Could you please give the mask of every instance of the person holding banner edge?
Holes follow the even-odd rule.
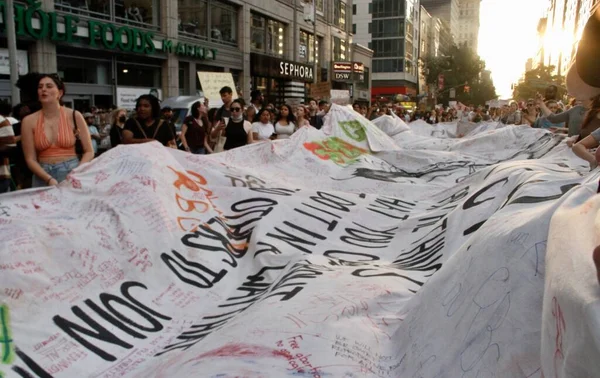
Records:
[[[62,98],[65,93],[65,85],[57,74],[44,74],[39,77],[37,93],[42,109],[25,118],[22,123],[22,145],[26,162],[29,168],[33,173],[32,187],[53,186],[66,179],[71,170],[82,164],[89,162],[94,158],[90,133],[86,123],[80,112],[66,108],[62,103]],[[79,160],[76,149],[77,139],[81,142],[83,153]]]

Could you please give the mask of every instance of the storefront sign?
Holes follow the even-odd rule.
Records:
[[[19,50],[17,51],[17,55],[18,75],[24,75],[28,73],[28,58],[27,51]],[[0,75],[10,75],[10,66],[8,49],[0,49]]]
[[[352,62],[333,62],[333,81],[344,82],[352,82]]]
[[[353,62],[353,71],[354,81],[360,82],[364,82],[365,78],[365,68],[364,63],[358,62]]]
[[[95,20],[82,20],[74,14],[59,14],[55,12],[46,12],[42,10],[40,2],[31,2],[30,5],[20,4],[14,4],[15,24],[15,29],[17,36],[25,36],[40,40],[49,39],[56,42],[79,43],[86,43],[90,46],[135,53],[150,54],[160,51],[202,59],[216,59],[217,49],[210,49],[197,45],[168,40],[155,40],[155,33],[123,25],[117,25]],[[3,16],[1,22],[5,25],[5,2],[0,0],[0,10]],[[83,23],[87,28],[87,33],[81,33],[79,26]]]
[[[155,96],[160,100],[162,100],[162,90],[155,88],[146,88],[124,87],[117,87],[117,107],[124,108],[130,110],[135,109],[137,99],[142,95],[151,94]]]
[[[212,102],[220,101],[220,91],[223,87],[227,86],[231,88],[233,92],[233,97],[234,99],[238,97],[232,74],[229,72],[202,72],[198,71],[197,75],[201,85],[204,97],[208,99]]]
[[[365,71],[365,67],[363,63],[359,62],[333,62],[333,81],[344,82],[363,82],[365,77],[364,73]]]
[[[251,75],[257,77],[281,78],[282,79],[310,82],[314,81],[314,74],[313,67],[309,65],[280,59],[279,58],[252,53],[251,56]]]

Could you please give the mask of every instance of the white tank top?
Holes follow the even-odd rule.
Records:
[[[281,125],[278,121],[275,126],[275,132],[277,135],[277,139],[289,139],[293,133],[295,129],[295,124],[291,123],[287,125]]]

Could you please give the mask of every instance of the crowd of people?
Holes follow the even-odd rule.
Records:
[[[75,167],[88,162],[110,149],[123,144],[135,144],[157,141],[167,147],[176,148],[195,154],[208,154],[275,139],[286,139],[302,127],[322,128],[324,116],[328,110],[328,102],[312,100],[294,107],[286,104],[276,107],[272,104],[266,104],[260,91],[252,91],[252,102],[247,105],[243,99],[233,99],[233,88],[223,87],[220,92],[223,107],[209,109],[208,101],[198,101],[191,106],[190,113],[183,121],[179,130],[174,121],[173,110],[169,107],[161,107],[159,99],[150,94],[141,96],[137,99],[134,112],[130,114],[126,109],[113,107],[108,110],[98,109],[94,107],[83,113],[65,107],[61,101],[67,89],[59,76],[54,74],[35,74],[35,94],[24,95],[31,100],[12,107],[5,103],[0,104],[0,194],[13,190],[56,185],[65,179]]]
[[[137,100],[134,112],[130,114],[126,109],[114,107],[108,110],[93,108],[83,113],[64,107],[61,100],[67,88],[56,74],[37,74],[36,100],[19,104],[13,108],[6,104],[0,104],[0,192],[18,189],[56,185],[65,179],[72,169],[93,159],[108,150],[122,144],[135,144],[157,141],[167,147],[176,148],[195,154],[207,154],[229,150],[249,144],[278,139],[286,139],[302,127],[321,128],[329,106],[328,102],[311,99],[306,103],[294,106],[283,104],[277,107],[266,102],[260,91],[252,91],[249,105],[242,98],[234,99],[232,87],[223,87],[220,92],[223,106],[211,109],[207,100],[195,102],[180,127],[174,123],[173,110],[168,107],[161,107],[159,99],[150,94],[140,96]],[[473,122],[494,121],[512,125],[524,125],[569,135],[568,143],[576,155],[589,162],[592,169],[597,166],[596,158],[590,151],[600,144],[600,94],[592,98],[576,98],[565,107],[553,97],[552,88],[544,94],[520,104],[514,101],[500,108],[489,108],[464,106],[437,108],[431,111],[407,110],[399,103],[383,103],[369,107],[363,103],[353,103],[353,110],[370,120],[393,114],[408,123],[419,120],[432,124],[444,122],[465,121]]]

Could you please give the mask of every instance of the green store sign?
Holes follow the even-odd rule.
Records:
[[[155,33],[138,29],[133,27],[117,25],[93,20],[84,20],[88,30],[88,36],[81,36],[77,34],[78,28],[82,23],[78,16],[67,14],[58,14],[54,12],[46,12],[41,9],[41,4],[37,1],[29,1],[28,5],[22,4],[14,4],[15,29],[17,36],[28,36],[38,40],[47,39],[58,42],[77,43],[85,43],[92,47],[103,47],[107,49],[138,53],[152,54],[157,51],[201,59],[216,59],[217,49],[209,49],[202,46],[164,39],[161,44],[162,48],[157,48],[154,43]],[[6,6],[4,1],[0,1],[0,10],[3,15],[3,25],[5,25]],[[39,21],[39,28],[34,28],[34,20]],[[64,30],[59,31],[59,24],[64,24]],[[127,38],[125,43],[123,37]]]

